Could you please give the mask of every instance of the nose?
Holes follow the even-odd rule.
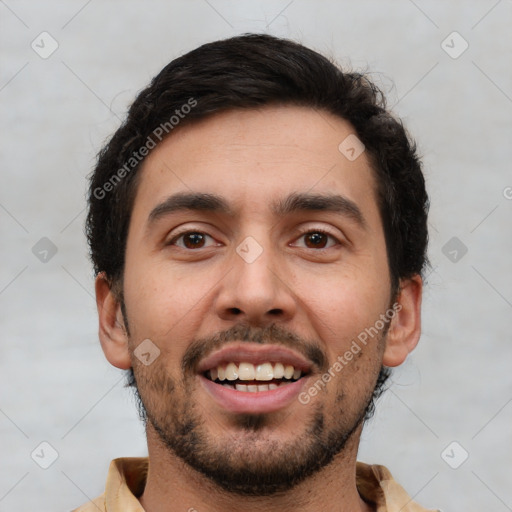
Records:
[[[263,326],[276,321],[288,321],[294,316],[296,309],[296,301],[292,290],[293,284],[287,278],[282,265],[272,250],[255,247],[250,242],[248,250],[244,253],[242,244],[232,256],[231,269],[222,280],[216,302],[217,315],[224,320],[242,322],[254,325]],[[252,258],[261,251],[257,258]]]

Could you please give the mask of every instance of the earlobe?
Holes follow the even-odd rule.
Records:
[[[399,295],[397,299],[398,307],[394,309],[396,313],[392,320],[390,328],[387,335],[386,346],[383,357],[383,366],[394,367],[403,363],[409,354],[416,346],[419,340],[421,331],[421,312],[422,290],[422,279],[418,274],[411,278],[402,281]]]
[[[120,304],[116,297],[106,276],[103,272],[96,277],[95,285],[96,299],[99,322],[99,336],[102,348],[106,358],[114,366],[121,369],[129,369],[131,364],[127,332],[125,327]]]

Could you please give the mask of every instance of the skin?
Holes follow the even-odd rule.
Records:
[[[190,403],[210,445],[256,463],[286,457],[287,450],[298,437],[308,442],[308,429],[318,411],[322,411],[326,430],[353,426],[370,398],[380,366],[399,366],[416,345],[420,335],[421,277],[402,280],[398,297],[392,297],[384,234],[376,200],[376,183],[365,153],[351,162],[337,148],[354,130],[347,121],[303,107],[274,106],[256,110],[234,110],[177,129],[145,159],[129,226],[123,287],[129,334],[118,301],[103,273],[96,278],[96,290],[102,347],[109,362],[122,370],[133,366],[145,406],[153,416],[165,420],[172,404],[175,414]],[[307,406],[295,400],[281,410],[264,414],[259,429],[244,428],[241,416],[222,409],[200,385],[199,376],[185,373],[180,363],[192,343],[246,324],[260,332],[273,323],[323,352],[327,368],[350,348],[351,342],[395,302],[401,304],[384,339],[373,339]],[[362,424],[358,424],[339,455],[288,492],[249,498],[226,492],[178,458],[162,441],[149,420],[147,430],[150,470],[141,503],[148,512],[196,509],[200,512],[238,509],[242,501],[246,512],[269,510],[336,511],[374,510],[359,497],[355,483],[355,464]],[[279,216],[271,211],[270,203],[297,192],[327,195],[340,194],[357,205],[364,219],[364,227],[346,214],[324,211],[301,211]],[[201,192],[222,196],[236,215],[188,210],[171,213],[148,225],[150,212],[175,192]],[[143,340],[150,339],[161,351],[154,363],[145,367],[133,355],[134,348]],[[235,250],[247,236],[253,237],[264,250],[256,260],[248,264]],[[202,248],[186,248],[176,234],[187,230],[209,234]],[[309,243],[310,239],[300,231],[314,232],[325,229],[335,238],[322,238],[323,250]],[[172,392],[157,386],[158,374],[176,383]],[[305,391],[326,370],[316,367],[304,384]]]

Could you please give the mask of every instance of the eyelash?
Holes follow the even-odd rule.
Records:
[[[304,237],[303,236],[305,235],[315,233],[319,233],[323,234],[332,239],[339,245],[341,244],[340,240],[327,230],[320,228],[307,228],[304,230],[300,230],[298,238]],[[313,249],[318,252],[320,251],[324,251],[329,249],[332,247],[326,247],[328,248],[323,248]]]
[[[175,245],[176,241],[183,237],[184,236],[190,234],[198,234],[205,235],[213,239],[213,237],[207,233],[204,232],[199,230],[189,230],[182,232],[175,235],[166,245]],[[179,248],[187,250],[193,250],[181,247]]]
[[[300,231],[297,238],[300,238],[308,234],[316,233],[320,233],[325,235],[329,237],[335,241],[339,245],[341,244],[340,240],[327,230],[320,228],[316,228],[312,229],[308,228]],[[188,234],[199,234],[208,236],[213,239],[213,237],[207,233],[203,232],[199,230],[188,230],[181,233],[176,234],[168,243],[167,245],[174,245],[182,237]],[[326,248],[313,249],[318,252],[327,250],[332,247]],[[188,249],[183,247],[179,247],[186,250],[195,250],[193,249]],[[202,247],[198,248],[202,250]]]

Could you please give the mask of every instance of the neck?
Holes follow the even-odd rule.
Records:
[[[173,512],[178,511],[201,512],[222,512],[239,509],[242,502],[244,512],[266,512],[275,510],[281,512],[294,512],[299,509],[303,512],[316,512],[320,510],[327,512],[369,512],[374,510],[360,498],[356,486],[356,457],[362,426],[357,430],[347,442],[342,453],[338,454],[331,463],[306,480],[289,491],[270,496],[250,497],[228,493],[186,464],[163,446],[156,434],[148,423],[147,433],[149,458],[150,462],[148,475],[144,493],[139,499],[146,512]]]

